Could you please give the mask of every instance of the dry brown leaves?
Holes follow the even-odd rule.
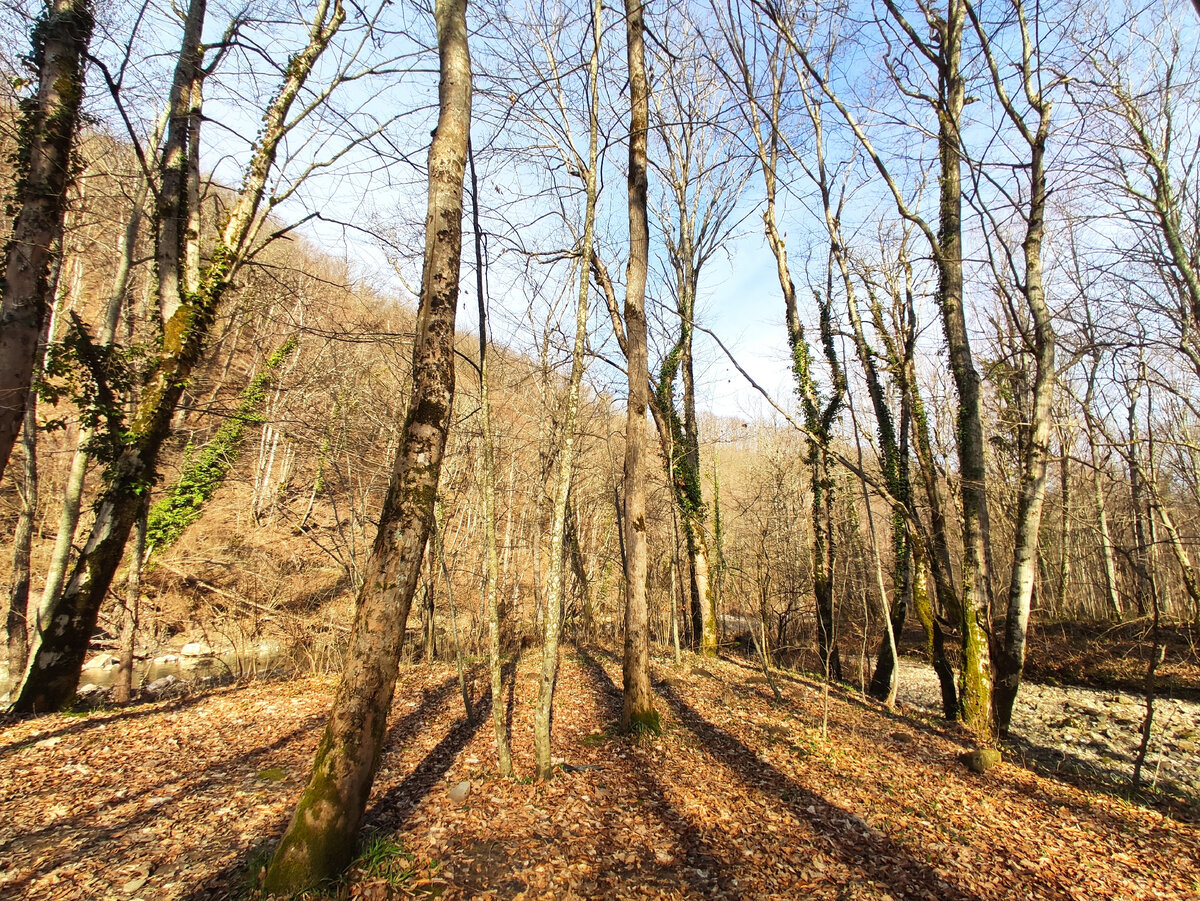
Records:
[[[490,715],[465,724],[453,672],[447,668],[403,668],[386,749],[368,816],[368,830],[406,848],[403,879],[392,879],[364,861],[330,897],[379,899],[399,896],[505,898],[709,897],[883,899],[1188,899],[1200,898],[1200,832],[1198,826],[1003,764],[981,777],[957,763],[962,737],[835,692],[828,697],[828,738],[821,737],[824,695],[817,684],[783,676],[784,704],[774,704],[760,675],[735,660],[656,669],[656,688],[665,728],[661,737],[630,739],[609,732],[619,706],[619,667],[613,658],[597,650],[565,653],[553,734],[564,769],[549,785],[496,778]],[[7,726],[0,736],[0,896],[45,899],[201,899],[246,896],[246,866],[279,836],[305,779],[333,684],[328,678],[253,684],[178,701],[79,717],[53,716]],[[537,654],[524,655],[506,698],[518,768],[530,772]],[[447,790],[465,779],[472,785],[465,803],[451,802]]]

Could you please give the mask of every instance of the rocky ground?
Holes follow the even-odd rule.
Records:
[[[1143,696],[1128,692],[1024,683],[1018,696],[1012,733],[1005,751],[1051,771],[1076,772],[1117,786],[1130,782],[1146,709]],[[1159,789],[1200,798],[1200,703],[1164,697],[1157,699],[1150,746],[1142,779]],[[901,663],[898,702],[939,714],[941,705],[937,679],[931,667],[908,658]]]

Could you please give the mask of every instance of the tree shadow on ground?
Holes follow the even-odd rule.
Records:
[[[491,715],[493,701],[490,686],[473,706],[473,719],[456,721],[447,733],[412,772],[407,775],[401,782],[378,797],[368,809],[363,827],[386,832],[399,831],[420,803],[444,777],[457,757]],[[511,688],[520,656],[519,652],[503,667],[502,678]],[[394,740],[389,735],[389,744]]]
[[[237,856],[233,862],[192,888],[182,901],[220,901],[242,897],[257,875],[254,871],[264,865],[290,820],[291,812],[289,804],[289,810],[265,835],[250,843],[243,843],[237,850]],[[451,677],[429,690],[423,690],[418,704],[390,725],[384,743],[385,749],[402,743],[412,738],[422,728],[429,717],[447,705],[458,688],[457,678]],[[296,790],[301,792],[308,779],[306,771]],[[327,721],[327,715],[322,714],[317,725]],[[367,820],[372,818],[368,811]]]
[[[100,708],[77,714],[66,714],[80,718],[50,731],[33,735],[27,738],[0,745],[0,759],[43,741],[77,734],[125,720],[133,720],[160,713],[167,713],[185,710],[213,696],[213,692],[196,691],[164,703],[154,701],[136,702],[125,708]],[[0,715],[0,727],[56,714],[37,714],[26,717],[5,713]],[[237,691],[240,687],[235,687],[230,691]]]
[[[886,835],[869,827],[857,815],[830,802],[771,765],[762,761],[754,751],[733,735],[709,722],[670,685],[661,683],[655,688],[681,724],[699,740],[706,753],[753,791],[766,795],[790,810],[792,816],[826,841],[830,854],[846,867],[888,886],[889,891],[899,897],[910,897],[916,889],[945,901],[976,901],[977,896],[943,880],[928,866],[916,860]],[[619,704],[620,693],[603,667],[585,652],[580,651],[580,659],[591,676],[600,684],[602,693]]]
[[[180,797],[194,797],[221,786],[227,787],[236,780],[227,770],[228,765],[249,763],[252,771],[260,760],[269,760],[271,755],[309,733],[322,717],[310,716],[270,743],[237,758],[229,758],[202,771],[199,776],[184,774],[174,779],[166,779],[120,798],[121,804],[134,804],[140,799],[164,792],[171,785],[179,785],[176,795],[161,803],[152,803],[119,822],[101,826],[88,823],[99,811],[89,810],[39,829],[18,833],[3,844],[2,849],[11,866],[14,853],[27,852],[37,853],[52,847],[60,851],[68,846],[72,858],[90,858],[106,852],[111,856],[122,839],[163,818],[170,803]],[[33,868],[20,880],[6,883],[6,889],[15,889],[25,885],[69,861],[51,852],[41,857]]]
[[[1182,823],[1200,823],[1200,797],[1190,794],[1174,783],[1164,784],[1152,790],[1134,787],[1128,774],[1132,772],[1132,761],[1127,764],[1127,772],[1123,773],[1115,768],[1104,767],[1070,752],[1037,744],[1020,735],[1010,734],[1003,742],[1006,760],[1037,775],[1073,786],[1084,791],[1114,798],[1147,809],[1151,809]],[[1065,803],[1055,798],[1053,804]]]

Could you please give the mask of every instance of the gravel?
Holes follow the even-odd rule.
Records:
[[[1128,783],[1131,779],[1146,710],[1144,697],[1128,692],[1024,683],[1018,695],[1007,751],[1030,757],[1050,769],[1088,773],[1112,782]],[[1160,696],[1156,701],[1151,740],[1143,771],[1143,780],[1158,788],[1200,798],[1200,703]],[[901,660],[897,701],[934,713],[942,711],[937,676],[929,666],[909,659]]]

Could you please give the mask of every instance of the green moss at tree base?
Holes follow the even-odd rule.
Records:
[[[661,716],[654,708],[647,711],[631,713],[628,731],[634,735],[662,735],[662,730]]]

